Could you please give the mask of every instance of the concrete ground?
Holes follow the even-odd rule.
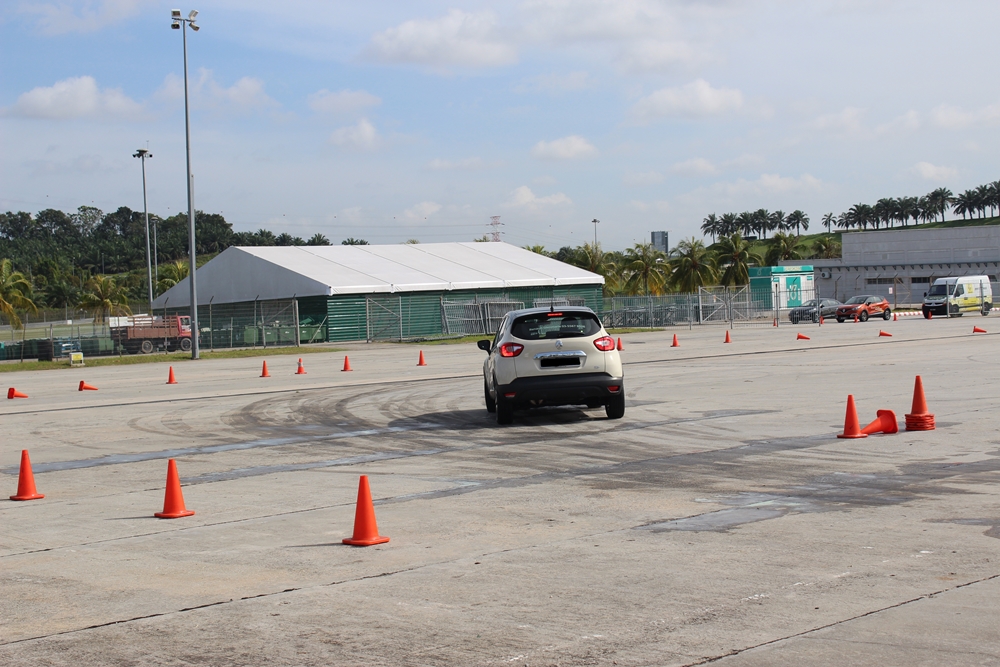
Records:
[[[727,346],[721,326],[624,335],[628,405],[625,420],[608,421],[601,410],[553,409],[518,414],[512,427],[496,427],[482,405],[481,352],[471,345],[424,347],[429,366],[416,367],[416,345],[358,345],[349,351],[354,372],[342,373],[343,353],[307,355],[305,376],[294,375],[294,358],[274,357],[269,378],[259,378],[259,358],[177,364],[178,385],[165,385],[167,367],[159,364],[6,374],[0,380],[31,397],[0,402],[0,483],[14,494],[19,450],[29,448],[42,501],[0,503],[0,665],[637,665],[1000,665],[1000,388],[996,350],[1000,326],[995,316],[735,329]],[[863,425],[884,408],[895,410],[901,426],[920,373],[938,429],[841,440],[846,394],[854,393]],[[380,532],[392,541],[372,548],[349,548],[359,474],[370,476]],[[159,520],[167,458],[176,458],[191,518]],[[100,388],[98,392],[76,392],[80,379]]]

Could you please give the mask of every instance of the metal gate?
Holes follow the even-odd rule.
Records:
[[[496,332],[504,316],[508,312],[524,308],[523,302],[504,300],[482,302],[474,301],[457,302],[453,301],[442,301],[445,327],[445,334],[476,335],[491,335]]]
[[[366,298],[367,341],[371,342],[379,340],[399,340],[403,339],[402,322],[402,306],[401,297],[383,297],[379,298]]]

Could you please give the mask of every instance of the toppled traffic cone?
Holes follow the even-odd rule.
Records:
[[[730,343],[732,342],[731,340],[730,333],[727,329],[726,333],[724,343]]]
[[[880,329],[878,336],[879,337],[892,337],[892,334],[884,331]]]
[[[797,337],[796,340],[811,340],[811,338],[801,333],[797,333]]]
[[[906,431],[918,431],[935,430],[934,414],[928,412],[921,376],[917,375],[915,381],[913,399],[911,407],[911,413],[905,415]]]
[[[617,351],[622,351],[623,347],[622,342],[620,337],[618,337],[616,347]]]
[[[973,333],[986,333],[988,332],[984,329],[974,325],[973,329]]]
[[[262,371],[260,377],[264,378],[271,377],[269,373],[267,365],[266,360],[264,360],[262,366]]]
[[[838,435],[838,438],[852,439],[868,437],[861,431],[859,423],[853,395],[848,395],[844,431],[843,433]]]
[[[672,347],[678,347],[680,346],[677,334],[673,334],[673,340],[671,346]]]
[[[85,381],[81,380],[78,387],[78,391],[83,391],[88,390],[97,391],[98,389],[97,387],[87,384]]]
[[[427,365],[425,359],[424,354],[421,349],[419,353],[419,357],[417,365],[420,366],[425,366]]]
[[[14,501],[24,501],[44,498],[44,495],[37,493],[30,461],[28,450],[22,450],[21,455],[20,467],[17,494],[9,498]]]
[[[172,365],[169,368],[168,380],[166,384],[177,384],[177,383]]]
[[[344,544],[356,546],[369,546],[389,542],[390,538],[379,534],[367,475],[361,475],[360,477],[353,537],[342,540]]]
[[[298,365],[295,374],[299,375],[303,374],[307,374],[304,368],[303,362],[302,358],[298,358]]]
[[[346,354],[345,356],[344,365],[343,364],[342,372],[348,372],[353,370],[350,363],[349,358]]]
[[[168,519],[177,518],[194,515],[195,511],[187,510],[185,506],[175,461],[173,458],[168,461],[167,478],[163,511],[154,513],[155,517]]]
[[[868,435],[876,433],[891,434],[898,432],[898,423],[894,412],[890,410],[877,410],[877,418],[863,429],[861,431],[863,434]]]
[[[28,395],[18,391],[12,387],[8,389],[7,397],[8,399],[23,398],[28,398]]]

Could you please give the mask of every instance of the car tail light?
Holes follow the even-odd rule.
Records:
[[[620,390],[620,386],[614,385],[612,385],[607,387],[608,391],[612,393],[616,393]]]
[[[609,336],[605,336],[594,340],[594,344],[597,349],[605,352],[614,350],[616,346],[615,342],[613,338]]]
[[[504,398],[511,399],[516,397],[516,392],[509,392],[504,394]]]
[[[500,345],[500,352],[502,357],[516,357],[523,351],[524,347],[523,345],[516,343],[508,342]]]

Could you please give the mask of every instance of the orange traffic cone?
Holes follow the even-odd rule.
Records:
[[[984,329],[977,326],[974,326],[973,331],[973,333],[986,333],[988,332]]]
[[[622,351],[623,347],[622,342],[620,337],[617,338],[617,343],[616,347],[617,351]]]
[[[876,419],[860,431],[866,435],[877,433],[892,434],[898,432],[898,423],[894,412],[890,410],[878,410]]]
[[[81,380],[79,384],[78,391],[82,391],[89,390],[97,391],[98,389],[97,387],[87,384],[85,381]]]
[[[170,365],[167,384],[177,384],[177,383],[172,365],[171,367]]]
[[[307,374],[304,368],[302,358],[298,358],[298,365],[295,374],[301,375],[302,374]]]
[[[928,311],[926,319],[931,320],[929,319],[933,319],[933,313],[929,312]]]
[[[17,494],[9,497],[13,501],[24,501],[44,498],[44,495],[37,493],[30,461],[28,450],[22,450]]]
[[[848,395],[844,431],[843,433],[838,435],[838,438],[852,439],[868,437],[867,434],[863,433],[860,428],[853,395]]]
[[[175,461],[173,458],[168,461],[168,466],[164,506],[162,512],[154,513],[155,517],[168,519],[177,518],[194,515],[195,511],[187,510],[185,506]]]
[[[893,315],[893,320],[894,322],[898,320],[897,313],[894,312]]]
[[[778,327],[778,322],[777,318],[774,318],[773,321],[773,327]]]
[[[853,317],[853,319],[854,323],[858,323],[858,316],[855,312],[855,314]]]
[[[797,340],[812,340],[807,336],[801,333],[797,333]]]
[[[906,431],[917,431],[934,430],[935,426],[934,415],[928,412],[922,382],[922,378],[918,375],[915,380],[913,399],[911,409],[911,413],[905,415]]]
[[[671,346],[672,347],[680,347],[679,342],[677,334],[673,334],[673,340]]]
[[[350,363],[349,358],[346,354],[345,356],[344,365],[343,364],[342,372],[348,372],[353,370]]]
[[[264,360],[262,366],[262,371],[260,377],[265,378],[271,377],[269,373],[267,365],[266,360]]]
[[[730,333],[727,329],[726,333],[724,343],[730,343],[732,342],[731,340]]]
[[[390,538],[378,534],[376,519],[367,475],[361,475],[360,477],[353,537],[342,540],[344,544],[356,546],[369,546],[389,542]]]
[[[18,391],[12,387],[8,389],[7,397],[8,399],[23,398],[28,398],[28,395]]]
[[[884,331],[880,329],[878,336],[879,337],[892,337],[892,334]]]
[[[824,317],[821,316],[819,319],[819,324],[822,325],[824,324]]]
[[[418,366],[425,366],[427,365],[425,359],[424,354],[421,349],[419,355]]]

